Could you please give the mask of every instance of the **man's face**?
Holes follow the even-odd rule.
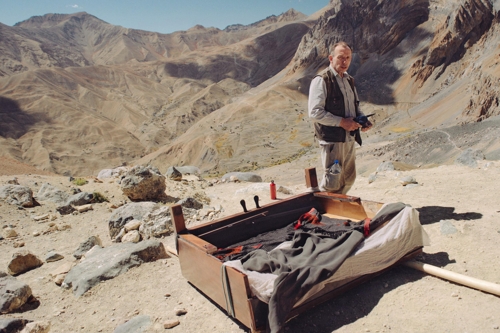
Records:
[[[342,75],[348,69],[352,59],[352,54],[351,50],[347,47],[339,45],[334,50],[333,55],[329,55],[329,60],[332,66],[336,71],[338,73]]]

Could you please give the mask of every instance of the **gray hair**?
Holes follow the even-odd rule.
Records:
[[[346,42],[342,41],[340,41],[336,43],[331,47],[330,55],[333,55],[334,52],[337,47],[340,46],[348,48],[353,52],[353,48]]]

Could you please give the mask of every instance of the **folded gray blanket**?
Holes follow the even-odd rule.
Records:
[[[278,274],[274,287],[273,293],[269,302],[269,308],[268,323],[270,332],[280,332],[287,318],[288,314],[296,302],[316,284],[332,276],[350,254],[364,238],[363,234],[357,231],[353,231],[344,234],[337,239],[333,239],[327,236],[315,234],[297,230],[292,241],[292,248],[267,252],[263,250],[256,250],[241,259],[245,269]]]

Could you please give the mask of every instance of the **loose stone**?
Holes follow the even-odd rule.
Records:
[[[169,320],[165,321],[163,325],[165,329],[170,329],[179,325],[180,324],[179,320]]]

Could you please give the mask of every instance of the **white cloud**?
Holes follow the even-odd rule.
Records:
[[[72,4],[74,5],[69,5],[66,7],[70,7],[76,9],[83,8],[77,4]]]

